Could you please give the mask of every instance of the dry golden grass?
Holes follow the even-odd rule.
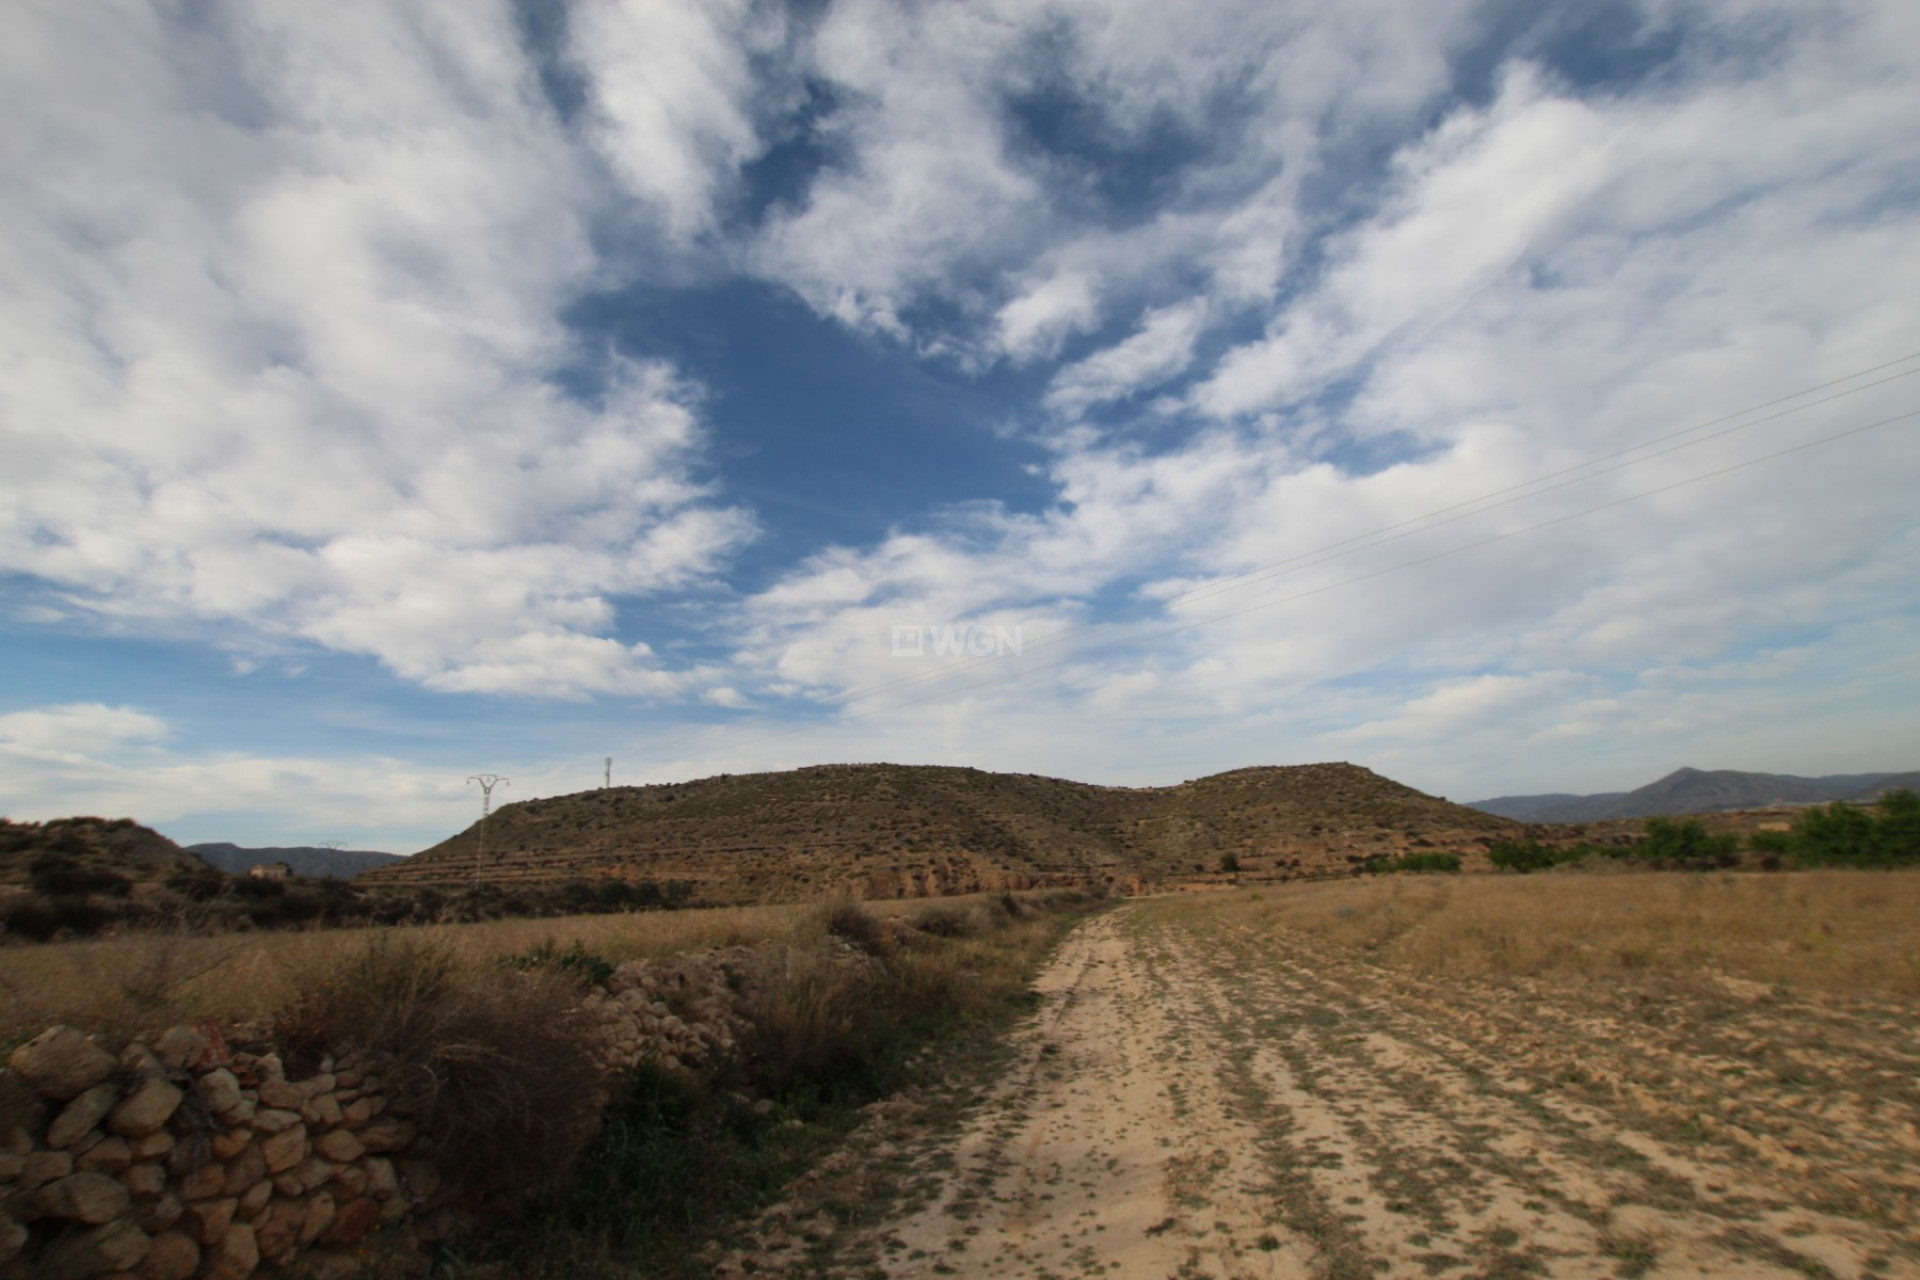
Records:
[[[1218,912],[1221,922],[1307,934],[1317,949],[1331,949],[1428,975],[1617,979],[1630,975],[1681,980],[1726,978],[1836,995],[1903,1000],[1920,997],[1920,872],[1811,871],[1771,874],[1638,873],[1386,878],[1241,892],[1227,902],[1194,903],[1194,909]]]
[[[0,949],[0,1046],[14,1045],[58,1021],[112,1036],[175,1021],[257,1022],[285,1004],[308,975],[329,971],[368,942],[370,930],[349,929],[252,933],[208,938],[139,932],[113,938]],[[477,965],[526,951],[550,939],[563,951],[575,943],[615,963],[713,947],[769,941],[810,941],[821,931],[817,910],[808,904],[481,922],[405,928],[402,932],[446,944],[462,964]],[[866,903],[867,910],[882,916],[912,915],[924,901]]]

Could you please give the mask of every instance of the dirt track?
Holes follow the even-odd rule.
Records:
[[[1697,1140],[1665,1122],[1644,1081],[1687,1082],[1670,1058],[1683,1040],[1609,1022],[1605,1011],[1525,1003],[1502,993],[1418,983],[1291,952],[1285,942],[1210,922],[1204,910],[1142,903],[1099,917],[1077,930],[1038,983],[1045,1002],[989,1085],[919,1093],[881,1107],[847,1152],[804,1180],[719,1273],[860,1276],[1200,1277],[1549,1276],[1920,1277],[1920,1253],[1911,1230],[1920,1163],[1912,1130],[1862,1124],[1841,1099],[1779,1098],[1752,1101],[1754,1141]],[[1913,1027],[1845,1027],[1833,1012],[1803,1011],[1851,1063],[1914,1080]],[[1781,1143],[1794,1123],[1812,1107],[1805,1143]],[[1698,1072],[1727,1071],[1702,1049]],[[1769,1007],[1772,1024],[1798,1015]]]

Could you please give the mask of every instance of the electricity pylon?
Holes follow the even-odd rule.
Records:
[[[476,887],[480,881],[481,869],[485,864],[487,826],[490,810],[492,789],[496,786],[510,783],[510,779],[499,775],[482,774],[470,776],[467,780],[468,784],[479,783],[483,792],[483,811],[479,834],[479,854],[476,862],[475,879]]]

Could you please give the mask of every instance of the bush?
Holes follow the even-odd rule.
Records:
[[[959,907],[944,905],[928,905],[917,913],[912,922],[912,927],[920,932],[931,936],[945,938],[959,938],[972,936],[979,931],[979,920],[971,913]]]
[[[870,1096],[886,1059],[883,1044],[899,1030],[894,1020],[880,1016],[876,974],[865,965],[828,954],[792,952],[781,970],[756,987],[739,1009],[751,1028],[744,1046],[744,1066],[755,1085],[776,1097],[816,1102]]]
[[[578,938],[564,952],[558,948],[555,940],[550,937],[528,951],[505,957],[500,962],[503,968],[520,971],[550,969],[572,977],[583,986],[603,986],[612,976],[615,966],[612,962],[586,949]]]
[[[207,902],[226,892],[230,883],[228,877],[210,868],[196,868],[180,867],[170,872],[164,882],[167,888],[195,902]]]
[[[1794,825],[1788,846],[1796,862],[1804,866],[1890,867],[1920,862],[1920,797],[1910,790],[1900,789],[1887,792],[1871,811],[1842,801],[1804,811]]]
[[[824,932],[870,954],[882,954],[886,949],[886,930],[881,921],[849,897],[840,897],[823,904],[816,913],[816,918]]]
[[[1219,869],[1221,873],[1230,874],[1237,874],[1241,872],[1241,865],[1236,854],[1232,853],[1223,854],[1219,861]]]
[[[76,896],[96,894],[125,898],[131,891],[131,881],[126,877],[107,869],[86,867],[61,853],[48,853],[35,858],[29,867],[30,884],[35,892],[47,896]]]
[[[1653,816],[1646,821],[1646,839],[1634,849],[1638,857],[1666,862],[1695,864],[1708,863],[1730,865],[1737,856],[1739,838],[1733,834],[1713,835],[1696,819],[1677,820]]]
[[[496,970],[464,972],[448,949],[440,944],[380,932],[276,1014],[274,1036],[290,1060],[312,1065],[322,1054],[350,1048],[389,1062],[390,1086],[417,1106],[449,1176],[467,1183],[517,1188],[539,1186],[563,1174],[590,1132],[604,1083],[577,979],[553,966],[503,974]]]
[[[123,908],[102,905],[80,896],[58,896],[21,899],[9,904],[0,918],[0,923],[9,934],[39,942],[49,941],[62,932],[79,937],[91,936],[109,923],[122,918]]]
[[[282,881],[263,877],[243,876],[233,878],[231,885],[232,892],[239,898],[259,901],[280,898],[286,894],[288,888]]]
[[[48,941],[61,927],[44,898],[22,897],[7,904],[0,912],[0,928],[10,935],[38,942]]]
[[[1459,873],[1462,863],[1459,854],[1440,852],[1418,852],[1406,854],[1392,864],[1390,869],[1399,872],[1423,873],[1428,872]]]
[[[1534,840],[1523,841],[1506,840],[1497,842],[1488,850],[1489,861],[1497,868],[1524,874],[1553,867],[1561,860],[1556,851]]]

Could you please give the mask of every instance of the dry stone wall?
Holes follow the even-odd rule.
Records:
[[[376,1067],[349,1055],[326,1059],[309,1079],[288,1080],[278,1056],[229,1052],[216,1032],[177,1026],[114,1057],[72,1027],[54,1027],[11,1054],[10,1071],[33,1097],[0,1142],[0,1273],[10,1276],[138,1276],[144,1280],[237,1279],[254,1274],[263,1262],[284,1266],[302,1259],[313,1275],[349,1275],[360,1266],[369,1236],[404,1219],[414,1240],[432,1237],[441,1175],[419,1146],[417,1125]]]
[[[480,1199],[442,1169],[394,1062],[347,1052],[323,1059],[306,1079],[291,1079],[277,1054],[230,1051],[217,1028],[177,1026],[114,1055],[73,1027],[56,1026],[13,1052],[0,1080],[16,1120],[0,1136],[0,1280],[105,1276],[143,1280],[239,1280],[263,1272],[346,1279],[377,1256],[402,1269],[424,1257],[424,1247],[469,1224]],[[734,1054],[750,1033],[754,1004],[797,963],[818,963],[783,946],[730,948],[623,966],[585,1001],[594,1026],[589,1045],[609,1079],[643,1061],[695,1076]],[[846,975],[871,974],[873,961],[847,950],[832,962]]]

